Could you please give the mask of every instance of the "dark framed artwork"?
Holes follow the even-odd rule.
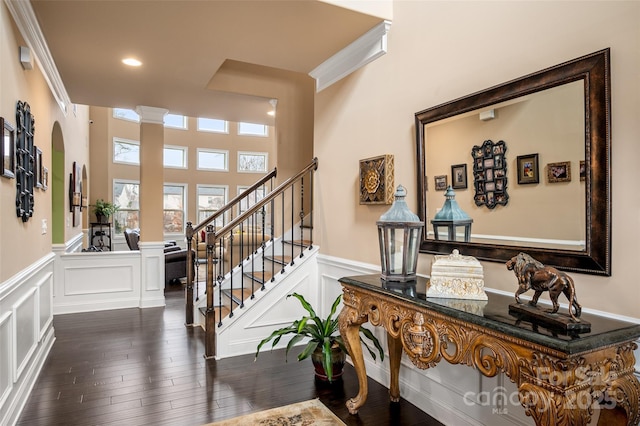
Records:
[[[535,184],[539,183],[539,177],[538,154],[536,153],[534,154],[523,155],[517,157],[517,168],[518,184]]]
[[[447,189],[448,183],[448,179],[447,175],[440,175],[434,177],[435,189],[437,191],[444,191]]]
[[[586,172],[585,161],[583,160],[582,159],[579,163],[579,173],[580,181],[585,181],[586,179]]]
[[[549,183],[570,182],[571,180],[571,169],[569,160],[564,162],[560,162],[552,163],[547,164],[547,175]]]
[[[8,178],[15,178],[15,129],[4,118],[0,117],[0,128],[3,132],[2,142],[0,144],[0,156],[2,159],[2,168],[0,171],[2,176]]]
[[[43,167],[42,170],[42,189],[46,191],[48,188],[49,175],[49,171],[47,167]]]
[[[460,164],[451,166],[452,188],[455,189],[465,189],[468,187],[467,178],[467,164]]]
[[[507,191],[507,163],[505,156],[507,149],[506,143],[502,140],[495,143],[491,140],[485,140],[481,146],[476,145],[472,149],[471,154],[473,162],[474,190],[475,190],[474,201],[477,206],[485,206],[490,209],[494,208],[498,205],[507,205],[509,198]]]
[[[359,165],[359,204],[392,204],[394,200],[394,195],[395,191],[394,184],[394,159],[393,155],[383,155],[379,156],[360,160]]]
[[[35,130],[35,119],[31,113],[29,104],[18,100],[16,108],[16,209],[17,217],[21,218],[23,222],[27,222],[33,215],[35,200],[34,194],[35,182],[34,134]]]

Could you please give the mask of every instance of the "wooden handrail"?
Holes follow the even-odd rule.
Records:
[[[318,162],[317,157],[315,157],[310,164],[309,164],[297,174],[291,177],[274,189],[261,200],[245,211],[245,212],[238,216],[229,223],[218,230],[214,230],[215,236],[215,240],[218,240],[220,235],[227,233],[265,206],[265,205],[278,196],[287,188],[311,170],[317,170]]]
[[[219,217],[237,205],[242,199],[246,198],[248,194],[254,191],[271,179],[277,177],[277,168],[275,168],[267,174],[240,194],[227,203],[224,207],[217,211],[211,216],[207,218],[197,225],[193,227],[193,232],[194,234],[206,227],[209,224],[215,221]],[[187,239],[191,236],[187,235]]]

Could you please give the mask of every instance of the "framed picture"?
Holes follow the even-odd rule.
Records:
[[[262,173],[267,171],[268,163],[268,153],[264,152],[246,152],[238,151],[238,160],[237,171],[247,173]]]
[[[536,153],[534,154],[523,155],[517,157],[517,172],[518,184],[535,184],[539,183],[539,177],[538,154]]]
[[[388,154],[360,160],[359,165],[359,204],[392,204],[394,200],[394,156]]]
[[[475,145],[472,149],[471,156],[473,160],[472,170],[473,176],[473,187],[475,191],[474,201],[477,206],[485,206],[490,209],[494,208],[498,205],[507,205],[509,197],[507,191],[507,162],[505,157],[507,150],[506,143],[502,140],[495,142],[491,140],[485,140],[482,145]],[[452,166],[452,172],[453,178],[456,179],[454,172],[454,167],[459,167],[464,165]],[[464,170],[465,182],[464,188],[466,188],[466,165]],[[454,180],[454,189],[456,184]]]
[[[15,130],[4,118],[0,117],[0,127],[3,132],[2,142],[0,144],[0,156],[2,159],[2,168],[0,171],[2,176],[8,178],[15,178]]]
[[[34,172],[36,180],[36,187],[42,189],[43,187],[43,170],[42,153],[41,149],[34,145],[35,157],[35,168]]]
[[[552,163],[547,164],[547,171],[548,183],[571,182],[571,170],[569,161],[562,162]]]
[[[448,179],[447,175],[440,175],[434,177],[435,185],[435,190],[438,191],[444,191],[447,189],[448,183]]]
[[[467,164],[459,164],[451,166],[452,187],[454,189],[467,189]]]
[[[579,173],[580,181],[585,181],[586,177],[586,173],[585,162],[586,161],[582,160],[579,163]]]

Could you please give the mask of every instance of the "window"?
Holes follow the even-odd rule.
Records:
[[[197,122],[197,130],[200,131],[222,133],[228,133],[228,123],[226,120],[198,117]]]
[[[187,117],[182,115],[174,114],[165,114],[163,121],[165,127],[179,129],[187,129]]]
[[[131,109],[115,108],[113,110],[113,117],[119,119],[131,121],[136,122],[140,122],[140,116],[133,110]]]
[[[197,168],[200,170],[223,171],[228,171],[228,151],[218,150],[202,149],[198,149],[197,154],[198,163]]]
[[[240,202],[240,213],[242,213],[251,207],[264,198],[267,194],[267,188],[263,185],[252,192]],[[237,186],[238,196],[250,187],[249,186]]]
[[[172,146],[164,145],[163,160],[164,167],[187,169],[187,147]]]
[[[197,207],[198,223],[200,223],[204,220],[209,217],[225,205],[227,201],[227,186],[202,185],[198,185],[197,190]],[[215,224],[218,227],[224,225],[225,221],[223,217],[216,219]]]
[[[251,123],[242,122],[238,122],[238,134],[241,135],[260,136],[264,137],[268,136],[268,127],[267,125]]]
[[[140,143],[137,141],[123,139],[117,138],[113,138],[113,163],[120,163],[138,165],[140,164]]]
[[[238,162],[237,171],[239,172],[258,173],[267,171],[268,161],[268,153],[262,152],[246,152],[238,151]]]
[[[168,184],[164,184],[163,206],[164,218],[163,224],[164,226],[164,233],[184,233],[184,222],[185,212],[184,208],[185,204],[185,185]]]
[[[119,209],[114,215],[114,225],[116,234],[122,234],[126,228],[135,229],[139,228],[139,183],[131,181],[123,181],[115,180],[113,192],[114,203]]]

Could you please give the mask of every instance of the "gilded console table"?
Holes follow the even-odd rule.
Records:
[[[640,421],[640,384],[633,374],[635,359],[633,352],[636,348],[635,340],[640,336],[640,325],[587,314],[581,317],[591,323],[591,332],[572,335],[545,329],[509,315],[508,305],[514,301],[513,297],[491,294],[488,301],[426,298],[427,280],[422,278],[410,283],[386,284],[377,274],[340,278],[344,293],[343,308],[339,317],[340,332],[350,353],[359,380],[359,393],[346,403],[350,413],[355,414],[365,402],[368,394],[366,371],[358,332],[359,326],[367,321],[375,326],[382,326],[387,330],[390,370],[390,397],[392,401],[399,401],[399,371],[402,352],[420,369],[432,368],[443,359],[453,364],[463,364],[476,368],[485,376],[492,377],[501,372],[517,384],[520,401],[527,415],[532,417],[538,425],[583,425],[589,423],[598,403],[603,402],[601,416],[626,414],[626,425],[637,425]]]

